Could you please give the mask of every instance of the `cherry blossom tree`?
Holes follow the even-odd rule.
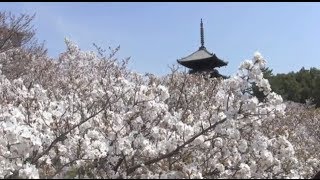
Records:
[[[127,60],[119,61],[115,57],[118,47],[106,56],[100,49],[98,53],[81,51],[79,47],[70,40],[66,40],[67,50],[56,60],[47,65],[42,61],[35,61],[34,68],[46,67],[48,71],[33,71],[33,76],[43,80],[33,81],[31,74],[10,80],[4,75],[0,74],[0,135],[0,178],[301,178],[308,177],[316,170],[312,169],[305,170],[306,164],[299,159],[293,146],[285,132],[280,131],[274,132],[266,126],[277,120],[285,117],[285,105],[280,96],[272,92],[268,80],[264,79],[261,69],[265,67],[266,62],[260,53],[255,53],[252,60],[246,60],[240,65],[238,73],[228,79],[209,78],[183,73],[173,69],[171,74],[161,77],[150,75],[144,76],[130,71],[126,68]],[[266,96],[265,102],[259,102],[252,92],[253,82]],[[12,49],[0,54],[0,60],[8,59],[10,53],[22,49]],[[309,162],[318,163],[316,158]]]
[[[27,76],[33,74],[32,72],[37,70],[32,68],[35,67],[35,63],[39,65],[39,61],[45,60],[47,51],[43,43],[39,43],[35,35],[36,31],[32,23],[36,14],[30,15],[23,13],[16,15],[10,12],[0,11],[0,52],[2,53],[6,52],[6,58],[1,60],[0,64],[2,65],[2,74],[6,76],[9,80],[13,80],[19,77],[23,76]],[[38,77],[34,77],[30,78],[24,78],[27,79],[33,79],[38,80]],[[48,64],[49,60],[44,64]],[[41,75],[41,72],[36,74]]]

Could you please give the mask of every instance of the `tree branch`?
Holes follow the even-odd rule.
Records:
[[[156,158],[150,160],[138,165],[136,165],[127,169],[127,175],[128,175],[132,173],[137,169],[143,166],[142,165],[142,164],[146,165],[146,166],[160,161],[164,159],[168,158],[176,154],[181,150],[187,145],[194,141],[197,138],[202,135],[206,133],[210,130],[215,128],[217,125],[221,124],[227,120],[226,118],[220,121],[219,121],[205,129],[205,130],[200,132],[191,138],[181,145],[179,146],[174,150],[168,153]]]
[[[102,109],[85,119],[78,124],[73,126],[72,128],[58,136],[50,145],[49,147],[36,157],[31,161],[32,164],[38,161],[41,157],[49,152],[52,148],[54,146],[60,141],[64,140],[65,139],[67,134],[68,134],[73,130],[89,120],[97,115],[105,109],[103,107]]]

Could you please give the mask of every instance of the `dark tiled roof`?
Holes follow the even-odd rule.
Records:
[[[192,69],[201,66],[200,64],[202,64],[208,68],[211,68],[225,66],[229,63],[220,59],[214,54],[209,52],[204,48],[200,48],[199,50],[183,58],[177,60],[180,64]]]
[[[177,61],[188,61],[199,60],[212,57],[213,55],[214,54],[210,53],[205,49],[200,49],[202,50],[198,49],[200,50],[194,52],[194,53],[191,54],[186,57],[183,58]]]

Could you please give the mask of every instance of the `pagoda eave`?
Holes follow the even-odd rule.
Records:
[[[212,69],[216,67],[219,67],[226,66],[228,63],[214,57],[210,57],[210,58],[194,60],[184,61],[177,60],[178,63],[188,68],[193,69]]]

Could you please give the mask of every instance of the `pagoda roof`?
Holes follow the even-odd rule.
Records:
[[[206,48],[201,48],[200,46],[199,50],[193,53],[188,56],[177,60],[180,64],[188,67],[189,68],[193,68],[187,66],[188,64],[203,63],[207,61],[209,62],[212,61],[210,64],[212,64],[216,66],[217,67],[225,66],[229,63],[220,59],[214,54],[209,52]]]
[[[220,67],[225,66],[229,63],[219,59],[215,54],[208,52],[205,48],[201,48],[200,46],[200,49],[189,55],[183,58],[177,60],[178,63],[186,67],[193,69],[211,69],[215,67]]]
[[[181,61],[179,62],[183,61],[187,61],[198,60],[209,58],[213,56],[213,53],[208,52],[206,49],[200,49],[187,56],[177,61]]]
[[[201,28],[200,31],[201,45],[199,49],[191,54],[183,58],[177,60],[178,63],[186,67],[193,69],[212,69],[216,67],[220,67],[225,66],[229,63],[218,58],[215,54],[208,52],[204,45],[204,38],[203,27],[202,18],[201,21],[201,25],[200,23]]]

